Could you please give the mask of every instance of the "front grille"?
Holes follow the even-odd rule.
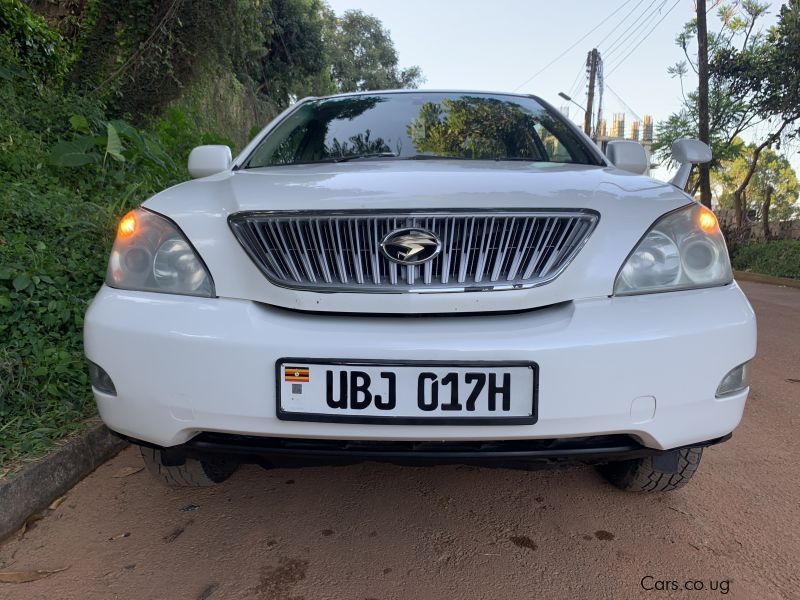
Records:
[[[511,289],[541,285],[554,279],[572,260],[595,227],[599,217],[594,211],[561,211],[553,211],[413,212],[362,213],[350,212],[250,212],[233,214],[229,219],[232,230],[253,261],[271,282],[282,287],[315,291],[382,292],[434,292]],[[419,265],[398,264],[385,256],[379,246],[387,234],[402,228],[421,228],[433,233],[441,240],[441,251],[434,259]]]

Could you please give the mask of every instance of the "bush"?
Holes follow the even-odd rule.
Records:
[[[69,191],[57,185],[44,194],[22,182],[15,182],[3,188],[0,198],[0,336],[3,341],[0,352],[0,464],[17,455],[38,452],[76,425],[93,410],[82,353],[81,328],[88,301],[99,286],[104,273],[103,255],[108,245],[112,218],[108,207],[88,202],[77,202]]]
[[[0,45],[5,47],[18,58],[22,67],[39,80],[59,78],[66,72],[66,59],[63,51],[61,35],[49,28],[42,17],[34,14],[27,6],[18,0],[1,0],[0,5]]]
[[[120,120],[108,120],[99,103],[40,85],[13,56],[3,64],[17,75],[13,78],[0,78],[0,181],[0,466],[23,455],[39,454],[66,433],[78,427],[94,410],[82,347],[83,314],[102,283],[116,222],[121,215],[159,190],[188,178],[184,161],[195,144],[219,142],[219,137],[202,135],[181,111],[172,111],[145,133]]]
[[[734,269],[779,277],[800,279],[800,240],[777,240],[764,243],[736,244],[731,247],[731,261]]]

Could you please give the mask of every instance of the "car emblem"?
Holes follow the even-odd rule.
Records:
[[[411,227],[394,230],[387,234],[380,243],[381,250],[388,259],[399,264],[412,265],[422,264],[435,258],[441,250],[441,241],[433,232],[419,228]]]

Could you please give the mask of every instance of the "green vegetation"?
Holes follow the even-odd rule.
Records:
[[[103,280],[107,255],[118,216],[157,191],[186,178],[182,157],[196,144],[218,140],[192,129],[184,115],[176,112],[155,122],[150,133],[141,132],[121,120],[108,120],[102,109],[80,96],[66,96],[45,86],[37,87],[34,80],[19,69],[12,80],[0,76],[0,102],[5,108],[0,117],[0,334],[0,465],[18,455],[40,452],[93,412],[81,341],[82,314]]]
[[[800,279],[800,240],[774,240],[764,243],[757,243],[746,245],[734,245],[730,248],[732,265],[735,270],[746,271],[780,277]]]
[[[773,9],[768,2],[747,0],[740,2],[724,2],[715,4],[720,28],[708,34],[709,78],[709,116],[710,142],[714,156],[710,169],[713,194],[722,208],[733,209],[734,222],[726,233],[740,268],[774,274],[778,271],[793,272],[797,257],[791,253],[792,241],[782,245],[756,244],[748,251],[743,245],[754,233],[753,221],[761,222],[757,228],[763,238],[769,241],[780,229],[777,222],[800,217],[798,179],[786,156],[780,152],[782,146],[791,149],[800,135],[800,55],[797,50],[800,39],[800,0],[790,0],[780,5],[776,26],[762,29],[765,16]],[[686,89],[688,72],[698,73],[697,57],[690,50],[697,31],[696,19],[686,24],[675,40],[686,58],[670,68],[669,73],[680,80],[683,103],[679,110],[657,125],[653,151],[657,161],[672,165],[669,146],[679,137],[698,137],[699,109],[698,89]],[[688,191],[693,194],[698,192],[699,178],[696,171],[688,186]],[[793,256],[795,263],[779,267],[775,261]]]
[[[774,161],[783,157],[769,150],[800,136],[800,59],[796,50],[800,37],[800,2],[793,0],[779,7],[779,23],[763,32],[760,25],[770,10],[769,3],[748,0],[743,2],[721,3],[717,8],[720,30],[709,34],[709,114],[710,138],[714,159],[710,165],[712,176],[726,188],[726,201],[736,209],[736,227],[742,227],[747,210],[748,190],[751,202],[762,204],[768,186],[752,186],[761,159]],[[676,138],[698,136],[698,92],[690,89],[684,93],[682,108],[657,125],[653,152],[658,161],[670,163],[669,147]],[[696,34],[696,21],[692,20],[676,38],[676,44],[683,49],[686,58],[669,69],[671,75],[680,79],[682,93],[686,82],[684,78],[689,70],[698,71],[696,61],[689,51],[690,42]],[[741,136],[750,133],[755,143],[745,144]],[[693,193],[697,191],[698,182],[696,176],[688,187]]]
[[[746,93],[734,94],[731,90],[732,82],[714,72],[716,56],[729,51],[748,51],[752,48],[763,49],[765,41],[758,28],[769,10],[769,4],[749,0],[742,3],[723,3],[717,9],[720,25],[719,31],[709,32],[708,49],[712,74],[709,82],[709,123],[710,143],[714,158],[710,165],[712,173],[718,172],[723,162],[733,160],[742,153],[743,145],[740,134],[758,121],[757,112]],[[675,43],[683,51],[685,59],[668,68],[669,76],[679,79],[683,102],[681,108],[657,124],[653,150],[656,160],[674,166],[669,149],[674,140],[683,137],[699,137],[699,89],[685,89],[688,83],[687,76],[690,72],[697,74],[699,69],[696,56],[691,54],[691,45],[697,34],[697,20],[692,18],[675,38]],[[696,193],[698,185],[697,173],[690,182],[690,189]]]
[[[0,189],[0,472],[18,458],[39,454],[95,412],[82,350],[82,323],[85,310],[103,280],[116,222],[125,212],[158,191],[188,178],[185,165],[190,148],[203,143],[225,143],[238,148],[273,115],[298,96],[369,87],[374,82],[395,87],[417,85],[420,69],[400,70],[390,37],[378,21],[355,10],[338,19],[321,0],[200,0],[189,2],[90,0],[86,2],[38,2],[48,13],[48,22],[19,0],[0,0]],[[367,60],[357,64],[339,53],[358,43],[359,35],[382,33],[362,42]],[[348,81],[337,79],[332,65],[347,66]],[[346,26],[350,21],[370,25],[354,31]]]
[[[741,195],[741,200],[744,210],[761,222],[762,228],[772,220],[789,220],[800,216],[800,207],[797,203],[800,193],[800,185],[794,170],[786,157],[766,147],[761,152],[749,183]],[[732,161],[725,163],[715,179],[715,186],[717,190],[720,207],[728,209],[736,209],[736,193],[739,183],[750,169],[754,144],[745,145],[745,152]],[[765,237],[769,237],[770,232],[766,232]]]

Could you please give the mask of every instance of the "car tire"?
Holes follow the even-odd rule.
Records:
[[[677,459],[676,468],[661,470],[658,464],[654,464],[653,457],[646,457],[637,459],[614,462],[599,466],[598,470],[608,481],[621,490],[633,492],[658,492],[669,491],[681,488],[689,482],[697,470],[699,466],[703,451],[703,447],[676,449]]]
[[[164,450],[141,446],[140,451],[147,470],[157,479],[170,486],[177,487],[209,487],[226,480],[237,470],[238,464],[224,459],[202,460],[187,458],[180,464],[172,464],[166,460]]]

